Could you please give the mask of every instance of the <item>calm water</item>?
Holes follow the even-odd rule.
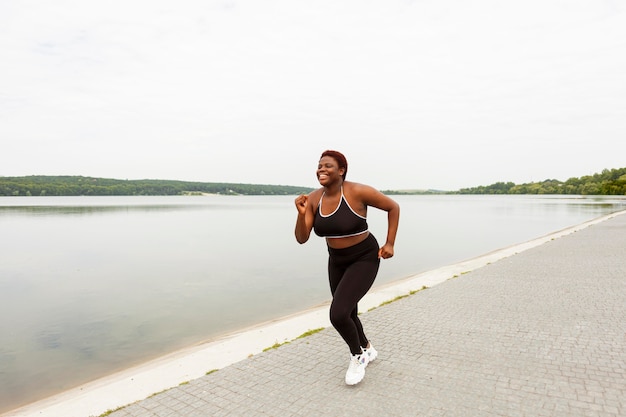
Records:
[[[0,413],[107,374],[233,330],[306,309],[329,299],[325,270],[326,254],[324,241],[314,235],[306,245],[298,245],[292,235],[296,216],[293,197],[238,197],[206,196],[198,197],[0,197]],[[616,211],[626,209],[625,198],[537,196],[398,196],[402,213],[395,258],[383,262],[376,286],[525,241]],[[372,210],[369,215],[371,231],[382,241],[386,234],[385,214]]]

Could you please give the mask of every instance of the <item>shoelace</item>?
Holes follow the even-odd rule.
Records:
[[[352,356],[351,362],[350,363],[351,367],[357,367],[365,363],[365,360],[362,355],[357,355],[359,356]]]

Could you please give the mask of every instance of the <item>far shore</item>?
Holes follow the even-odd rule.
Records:
[[[328,302],[302,312],[253,326],[208,342],[192,346],[157,359],[91,382],[51,397],[5,413],[1,417],[28,417],[32,416],[47,417],[83,417],[100,416],[107,412],[144,399],[154,394],[193,380],[259,353],[272,346],[293,340],[309,331],[330,326],[328,318]],[[373,289],[359,304],[360,311],[365,312],[399,298],[438,284],[489,264],[625,213],[620,211],[522,243],[497,250],[475,258],[408,277]]]

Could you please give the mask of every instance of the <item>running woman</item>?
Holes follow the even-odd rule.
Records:
[[[394,245],[399,222],[400,206],[392,199],[370,186],[345,180],[349,164],[344,155],[338,151],[328,150],[322,153],[317,170],[317,179],[322,187],[306,195],[300,195],[294,200],[298,212],[295,230],[296,240],[301,244],[307,242],[312,230],[319,236],[325,238],[328,248],[328,273],[332,300],[330,308],[330,321],[346,343],[350,351],[350,362],[345,378],[346,385],[355,385],[362,381],[367,364],[377,358],[377,352],[366,336],[359,318],[357,304],[372,286],[379,270],[380,260],[391,258],[394,254]],[[387,211],[388,229],[384,245],[380,246],[373,234],[369,232],[366,216],[368,206]]]

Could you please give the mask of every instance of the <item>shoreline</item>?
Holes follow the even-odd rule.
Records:
[[[53,396],[1,414],[2,417],[53,416],[66,417],[71,416],[82,417],[99,416],[104,413],[144,399],[154,394],[203,376],[208,372],[220,369],[259,353],[273,345],[290,341],[310,330],[329,327],[328,310],[329,301],[298,313],[282,317],[233,332],[209,341],[191,346],[153,360],[96,380]],[[582,229],[622,214],[626,211],[618,211],[532,240],[504,248],[464,261],[407,277],[372,289],[359,303],[360,310],[364,312],[400,297],[408,295],[425,287],[431,287],[452,278]]]

